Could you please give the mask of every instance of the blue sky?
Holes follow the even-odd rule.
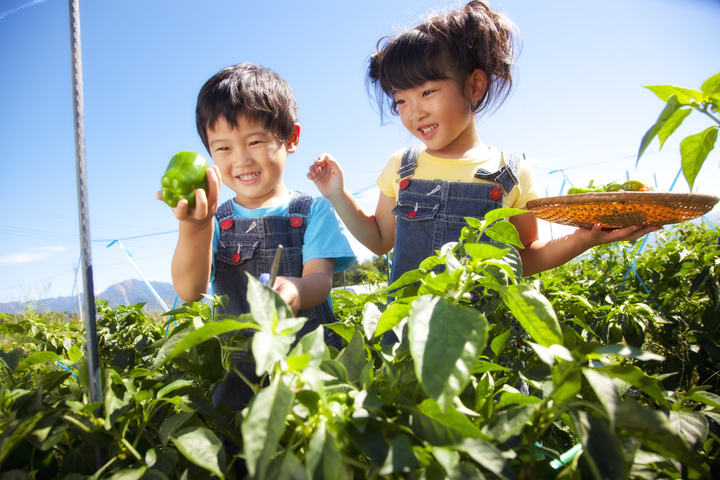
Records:
[[[309,164],[322,152],[332,153],[343,165],[351,192],[369,188],[391,152],[415,142],[397,121],[383,125],[365,91],[366,60],[381,37],[419,22],[426,13],[458,4],[428,0],[300,1],[162,0],[80,1],[84,87],[87,169],[94,280],[97,292],[116,282],[140,277],[117,245],[106,246],[119,238],[147,279],[170,282],[169,266],[177,235],[177,224],[168,207],[153,198],[168,160],[178,151],[191,150],[206,154],[193,126],[196,95],[204,81],[223,67],[244,61],[259,62],[284,76],[295,91],[300,110],[301,139],[298,151],[289,158],[285,179],[288,188],[318,194],[305,175]],[[562,168],[575,186],[630,176],[668,189],[679,169],[679,140],[711,125],[695,112],[657,154],[658,144],[653,143],[635,171],[635,157],[641,138],[662,110],[663,103],[642,85],[671,84],[695,89],[720,69],[720,2],[708,0],[610,0],[599,2],[568,0],[506,0],[490,4],[511,17],[520,28],[523,44],[514,94],[496,113],[478,122],[483,141],[510,152],[523,153],[533,165],[542,190],[556,196],[563,181]],[[68,2],[59,0],[38,1],[22,10],[31,0],[0,0],[0,136],[4,185],[0,205],[0,302],[70,295],[80,251],[72,109]],[[696,184],[700,192],[719,194],[719,148],[711,153]],[[361,200],[367,209],[374,209],[378,188],[365,189]],[[687,184],[681,179],[673,191],[687,191]],[[571,231],[554,225],[553,236]],[[545,223],[542,236],[552,235]],[[220,199],[231,198],[225,188]]]

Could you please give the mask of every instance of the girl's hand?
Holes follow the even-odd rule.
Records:
[[[171,209],[176,217],[179,221],[187,221],[191,223],[201,224],[211,220],[217,211],[219,194],[221,186],[221,175],[217,166],[214,166],[206,170],[209,186],[207,194],[203,189],[196,189],[195,194],[196,204],[194,209],[188,209],[188,201],[183,199],[179,201],[176,207]],[[160,191],[155,195],[158,200],[162,200]]]
[[[589,248],[599,245],[623,241],[630,241],[638,239],[649,233],[662,229],[662,226],[650,226],[646,227],[634,226],[630,226],[618,229],[604,231],[601,224],[595,224],[592,229],[582,228],[578,228],[574,234],[585,244],[589,245]]]
[[[332,198],[341,195],[344,189],[344,174],[337,161],[330,154],[324,153],[315,160],[315,162],[310,166],[307,178],[313,181],[322,195],[332,201]]]

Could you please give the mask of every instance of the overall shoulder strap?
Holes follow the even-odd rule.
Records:
[[[218,209],[215,215],[215,217],[219,220],[232,216],[234,213],[232,206],[232,200],[228,200],[222,204]]]
[[[415,145],[406,148],[403,154],[401,165],[397,172],[401,179],[407,177],[412,176],[417,165],[417,159],[421,150],[421,145]]]
[[[303,193],[294,191],[292,194],[292,197],[289,204],[289,215],[296,215],[305,217],[309,216],[310,208],[312,204],[313,196]]]

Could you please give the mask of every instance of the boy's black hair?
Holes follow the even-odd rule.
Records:
[[[485,96],[472,107],[475,113],[500,106],[512,90],[512,69],[515,64],[516,50],[519,35],[513,23],[505,16],[490,9],[489,5],[483,1],[473,0],[460,9],[432,16],[424,23],[395,37],[385,37],[378,42],[376,52],[370,56],[368,71],[368,90],[373,91],[382,115],[386,101],[392,113],[397,115],[397,106],[394,101],[393,91],[418,87],[428,81],[453,79],[463,85],[466,78],[478,68],[486,74],[488,84]]]
[[[292,89],[285,80],[272,70],[253,63],[242,63],[224,68],[205,83],[198,94],[196,109],[196,122],[197,130],[206,149],[210,152],[208,142],[207,129],[213,129],[218,119],[223,118],[233,127],[237,127],[239,114],[250,120],[262,122],[267,130],[284,142],[292,134],[294,124],[298,122],[298,110]]]

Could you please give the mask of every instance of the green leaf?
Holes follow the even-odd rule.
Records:
[[[244,451],[248,470],[253,477],[260,479],[264,478],[269,464],[276,452],[279,441],[285,429],[285,419],[290,411],[293,401],[292,391],[282,382],[280,376],[275,376],[269,386],[257,392],[250,405],[248,414],[241,427],[244,444]]]
[[[252,339],[252,347],[253,353],[256,363],[256,373],[259,377],[264,373],[270,370],[274,363],[284,360],[295,338],[295,335],[277,334],[265,331],[260,331],[255,333]]]
[[[691,191],[695,180],[700,170],[710,151],[712,151],[717,140],[719,127],[713,126],[700,133],[686,137],[680,144],[681,155],[682,159],[682,169]]]
[[[2,360],[11,372],[15,372],[17,369],[24,354],[24,350],[21,348],[17,348],[9,352],[4,352],[0,351],[0,360]]]
[[[687,116],[692,112],[692,108],[688,108],[682,109],[682,108],[675,111],[665,122],[659,130],[657,134],[660,144],[660,150],[663,146],[668,137],[679,127]]]
[[[492,421],[483,427],[482,432],[498,442],[504,442],[512,437],[521,433],[525,425],[532,418],[536,411],[536,407],[533,405],[512,407],[498,413],[494,413]]]
[[[135,469],[126,469],[120,470],[114,473],[110,478],[110,480],[138,480],[144,476],[148,468],[144,466],[140,466],[139,468]]]
[[[320,327],[303,336],[293,348],[288,355],[287,360],[289,364],[293,358],[297,357],[308,356],[308,362],[304,364],[306,367],[317,368],[320,364],[322,362],[325,351],[324,334],[323,327]]]
[[[507,463],[507,459],[503,455],[503,453],[492,444],[481,439],[469,438],[465,438],[456,448],[460,451],[467,453],[473,460],[503,480],[515,480],[518,478]]]
[[[569,413],[573,421],[573,430],[582,442],[585,458],[596,480],[612,479],[622,480],[628,478],[628,470],[619,438],[613,433],[605,422],[590,415],[586,412],[570,409]]]
[[[524,395],[521,393],[506,392],[501,392],[500,398],[495,406],[495,410],[499,410],[506,406],[515,405],[533,405],[541,403],[543,401],[539,398],[531,395]]]
[[[167,394],[173,391],[184,387],[191,386],[195,381],[191,379],[178,379],[166,385],[157,392],[157,398],[163,398]]]
[[[278,322],[294,317],[292,311],[276,291],[262,284],[254,277],[246,272],[248,279],[247,299],[253,319],[260,325],[261,331],[268,332],[274,332]]]
[[[659,85],[655,86],[647,86],[645,87],[654,92],[661,100],[668,102],[671,97],[675,96],[680,104],[689,105],[694,102],[701,103],[705,100],[705,95],[700,91],[669,85]]]
[[[641,390],[652,397],[658,404],[666,408],[670,407],[666,398],[664,397],[661,383],[657,380],[647,376],[642,370],[635,366],[629,365],[613,365],[597,369],[598,372],[607,374],[614,378],[618,378],[628,383]]]
[[[603,356],[612,355],[617,355],[642,361],[664,361],[666,357],[649,352],[648,352],[636,347],[618,344],[612,344],[608,345],[603,345],[596,348],[593,352],[595,354],[599,354]]]
[[[222,443],[214,433],[210,429],[196,426],[191,426],[177,432],[177,434],[171,436],[174,444],[183,455],[189,460],[195,464],[209,471],[221,479],[225,478],[226,459],[224,449]]]
[[[681,436],[686,440],[691,447],[696,448],[702,444],[708,436],[708,430],[709,428],[707,420],[701,412],[696,412],[674,411],[671,410],[667,412],[668,416],[668,423],[675,433]]]
[[[443,411],[433,399],[426,399],[414,409],[407,408],[412,418],[411,428],[417,436],[432,445],[450,445],[459,441],[463,438],[472,438],[489,439],[465,415],[457,411],[454,407],[450,406]]]
[[[339,335],[348,342],[350,342],[354,334],[356,329],[354,327],[345,324],[341,322],[336,322],[329,324],[324,324],[324,328],[328,328]]]
[[[671,95],[666,99],[667,103],[656,122],[645,134],[641,142],[636,162],[636,167],[641,157],[646,149],[658,133],[663,127],[666,121],[668,121],[681,106],[680,103],[675,95]],[[646,87],[648,88],[653,89],[650,87]]]
[[[523,214],[528,213],[528,210],[525,210],[513,208],[498,208],[500,209],[495,209],[487,213],[484,218],[487,226],[501,219],[508,218],[514,216]]]
[[[376,304],[372,303],[366,303],[364,306],[362,316],[362,324],[366,337],[370,342],[375,336],[379,320],[383,312],[382,313]]]
[[[404,472],[406,473],[413,472],[418,465],[418,461],[413,451],[413,447],[412,440],[406,434],[400,434],[394,438],[390,447],[384,463],[379,470],[379,475],[390,475],[396,472],[400,473]]]
[[[390,304],[382,314],[379,319],[377,326],[373,334],[373,338],[377,337],[391,330],[410,314],[410,305],[395,302]],[[370,334],[366,329],[366,334]],[[371,340],[370,336],[366,337]]]
[[[486,229],[484,233],[489,237],[499,242],[515,246],[519,248],[524,248],[524,246],[520,240],[516,227],[508,221],[501,220],[494,223]]]
[[[492,339],[490,347],[496,359],[497,359],[504,350],[507,344],[508,339],[513,332],[510,328],[504,332]]]
[[[335,360],[344,365],[347,372],[348,382],[355,384],[360,384],[361,373],[367,362],[362,332],[357,330],[352,340],[337,356]]]
[[[502,259],[510,250],[510,248],[503,248],[490,243],[473,243],[469,244],[464,244],[465,249],[475,261],[481,261],[489,259]]]
[[[195,412],[183,412],[167,417],[162,423],[159,430],[160,439],[162,440],[163,450],[167,445],[167,443],[175,433],[178,430],[194,416]]]
[[[387,291],[391,291],[408,285],[412,284],[421,280],[425,277],[425,273],[424,273],[419,270],[411,270],[404,273],[394,282],[386,288]]]
[[[415,362],[415,373],[427,394],[436,401],[443,409],[452,403],[453,398],[465,388],[477,358],[485,346],[487,334],[487,321],[481,313],[474,309],[457,306],[440,297],[426,295],[417,298],[412,304],[408,323],[409,329],[410,352]]]
[[[240,322],[232,320],[224,320],[219,322],[210,322],[206,323],[200,328],[194,331],[189,331],[175,342],[173,342],[172,349],[168,355],[160,362],[158,366],[162,365],[176,357],[178,355],[188,351],[193,347],[202,343],[213,337],[232,331],[247,329],[258,329],[258,324]],[[167,344],[183,332],[179,334],[169,338],[165,345],[161,348],[161,352],[157,353],[159,358]]]
[[[670,425],[667,414],[662,411],[642,407],[632,400],[626,400],[621,403],[617,413],[617,426],[627,431],[633,435],[645,445],[654,451],[669,458],[674,458],[680,461],[683,465],[688,466],[708,476],[709,472],[706,466],[699,460],[683,437],[677,434]]]
[[[340,451],[335,436],[327,432],[326,420],[324,418],[316,425],[309,442],[308,448],[305,457],[307,478],[322,479],[327,478],[331,479],[338,478],[340,473]]]
[[[705,81],[701,87],[702,92],[709,95],[716,95],[720,94],[720,73],[714,75]]]
[[[505,288],[494,286],[490,287],[499,291],[505,303],[510,309],[517,320],[533,339],[536,343],[548,347],[553,344],[558,344],[562,345],[563,341],[562,331],[552,306],[546,298],[531,286],[527,285],[511,285]]]
[[[37,352],[30,355],[21,361],[17,367],[15,371],[21,371],[31,367],[35,365],[50,361],[62,360],[62,357],[58,356],[55,352],[44,351],[42,352]]]
[[[590,368],[583,368],[582,372],[591,387],[605,409],[609,420],[610,430],[614,431],[615,422],[618,409],[621,401],[611,377]]]

